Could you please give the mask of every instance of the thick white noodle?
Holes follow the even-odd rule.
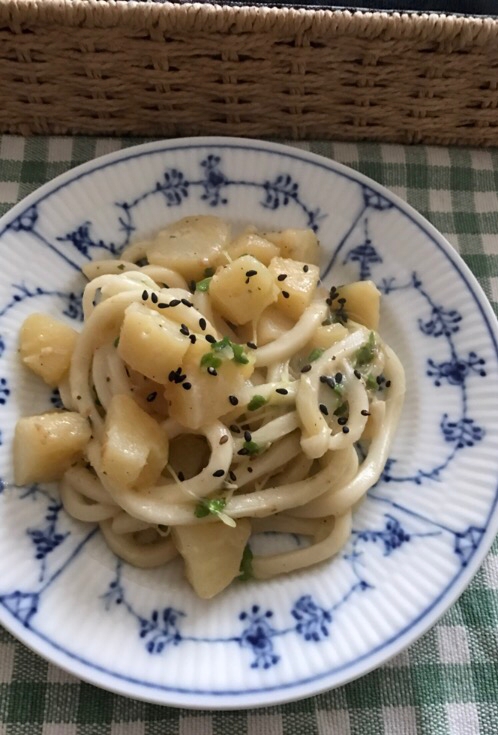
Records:
[[[316,532],[314,543],[307,547],[266,556],[261,555],[253,556],[252,567],[253,576],[258,579],[266,579],[310,566],[329,559],[340,551],[350,537],[352,528],[351,512],[347,511],[344,515],[334,518],[322,519],[320,530]],[[288,532],[296,532],[289,529],[295,528],[294,524],[288,523]],[[269,519],[268,530],[272,530],[272,519]]]
[[[135,538],[135,534],[115,534],[112,528],[112,522],[108,520],[103,522],[99,525],[108,545],[115,554],[127,562],[137,567],[144,568],[151,568],[161,566],[173,559],[178,553],[171,538],[163,538],[159,537],[157,541],[149,544],[144,544]]]

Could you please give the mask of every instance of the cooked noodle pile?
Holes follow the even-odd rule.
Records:
[[[334,556],[351,535],[351,511],[381,475],[396,428],[404,396],[404,371],[397,357],[377,334],[380,295],[373,283],[361,282],[327,290],[318,283],[318,244],[312,231],[289,230],[260,234],[248,229],[233,240],[227,224],[218,218],[199,216],[178,221],[149,241],[133,244],[116,260],[94,261],[83,268],[89,281],[83,297],[84,323],[80,333],[52,318],[37,314],[27,318],[21,330],[20,351],[23,362],[60,393],[65,410],[21,419],[16,428],[14,451],[16,484],[59,480],[62,503],[69,514],[80,521],[99,523],[107,544],[121,558],[137,567],[156,567],[182,555],[188,579],[201,597],[213,597],[238,576],[264,579],[316,564]],[[251,536],[266,532],[304,535],[310,541],[288,551],[263,555],[251,552]]]

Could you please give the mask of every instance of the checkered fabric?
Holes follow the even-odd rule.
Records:
[[[466,592],[434,628],[410,648],[378,670],[342,688],[297,703],[250,712],[199,713],[145,704],[116,696],[87,685],[47,663],[0,629],[0,735],[427,735],[498,735],[498,541]],[[497,312],[498,306],[498,150],[488,150],[313,142],[295,146],[340,161],[381,182],[416,208],[442,232],[470,266]],[[0,136],[0,214],[47,181],[74,166],[106,153],[144,141],[133,139],[20,137]]]

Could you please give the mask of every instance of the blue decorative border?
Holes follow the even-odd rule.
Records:
[[[119,157],[67,179],[38,199],[29,197],[28,201],[39,203],[71,183],[97,171],[131,159],[183,150],[201,149],[230,150],[244,150],[291,159],[314,166],[359,184],[364,190],[364,209],[335,252],[326,271],[330,270],[339,251],[369,206],[382,209],[382,202],[397,210],[419,228],[445,256],[469,290],[483,318],[491,338],[495,352],[498,358],[498,347],[496,335],[488,315],[469,280],[469,276],[456,260],[456,256],[432,234],[430,229],[403,207],[371,189],[361,174],[353,176],[340,166],[323,163],[310,156],[296,155],[286,151],[240,144],[207,143],[191,144],[177,146],[167,146]],[[434,610],[462,575],[466,565],[463,560],[457,573],[429,606],[404,628],[389,639],[356,659],[321,674],[298,681],[275,686],[240,690],[216,691],[185,689],[149,683],[119,674],[76,655],[51,640],[30,624],[29,629],[53,648],[64,653],[69,657],[97,671],[108,674],[114,678],[151,689],[187,694],[201,694],[213,696],[228,695],[244,695],[284,690],[324,679],[354,666],[398,641]],[[317,640],[323,635],[329,621],[330,611],[317,607],[313,601],[304,596],[298,600],[293,611],[297,629],[299,625],[304,638],[310,640]],[[240,641],[247,640],[247,631],[256,626],[269,626],[267,612],[254,605],[249,611],[241,614],[241,620],[248,621],[249,625],[241,635]],[[176,643],[179,633],[177,626],[181,612],[168,609],[166,617],[162,616],[161,624],[167,632],[167,643]],[[351,255],[350,260],[359,262],[365,277],[365,266],[375,262],[375,257],[368,248],[368,241],[364,248]],[[391,548],[393,542],[388,540],[384,531],[364,531],[358,533],[358,539],[365,541],[380,541]],[[477,532],[469,540],[472,555],[480,545],[485,534],[485,529],[473,529]],[[392,526],[388,531],[397,534],[399,545],[405,541],[404,532],[397,520],[391,517]],[[159,615],[152,614],[143,637],[147,638],[158,627]],[[498,488],[486,520],[486,530],[497,506]],[[455,535],[455,553],[459,553],[457,541],[465,535],[440,526],[442,531],[449,531]],[[17,222],[22,222],[22,216],[32,216],[33,210],[31,205],[18,215]],[[79,551],[93,536],[94,531],[82,540],[71,556]],[[407,509],[379,496],[377,500],[387,502],[405,512],[412,512]],[[17,220],[12,220],[0,233],[1,236]],[[12,613],[11,606],[1,603]],[[450,434],[454,426],[446,426]],[[378,198],[377,204],[372,200],[371,196]],[[64,254],[56,251],[63,258],[68,261]],[[364,534],[375,534],[370,539]],[[61,574],[66,565],[55,574]],[[157,641],[152,644],[153,648],[159,645]],[[68,263],[79,269],[74,262]],[[431,366],[438,370],[442,366]],[[48,583],[55,581],[53,576]]]

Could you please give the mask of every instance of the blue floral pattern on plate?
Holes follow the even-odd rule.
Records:
[[[430,548],[439,550],[454,570],[448,589],[473,565],[489,531],[496,496],[490,494],[486,513],[462,523],[455,516],[449,521],[416,502],[415,492],[437,493],[454,473],[456,464],[475,460],[493,430],[481,408],[479,382],[496,385],[496,346],[494,329],[465,273],[422,223],[378,186],[338,166],[276,147],[258,148],[258,144],[208,143],[179,146],[191,156],[184,166],[173,144],[164,150],[158,143],[135,157],[163,161],[162,171],[152,165],[148,185],[106,195],[106,228],[91,210],[64,216],[64,225],[57,233],[46,214],[47,204],[63,188],[133,158],[130,153],[70,178],[58,187],[52,186],[4,219],[0,240],[14,237],[59,261],[68,274],[66,289],[24,273],[11,280],[0,308],[0,440],[9,432],[10,400],[19,383],[11,368],[16,339],[4,321],[29,306],[41,311],[49,304],[70,321],[81,321],[81,281],[75,282],[74,275],[88,259],[118,255],[142,229],[150,214],[165,221],[183,216],[184,212],[217,210],[221,216],[240,216],[243,201],[250,202],[250,220],[312,228],[323,241],[334,230],[329,259],[323,264],[322,278],[373,279],[389,305],[392,299],[406,298],[412,310],[405,322],[421,354],[418,382],[422,391],[430,391],[439,409],[431,412],[433,447],[429,457],[422,456],[410,464],[394,448],[378,484],[368,493],[369,514],[358,513],[352,538],[336,562],[343,584],[335,590],[315,584],[318,577],[291,577],[286,602],[273,603],[262,583],[238,584],[235,601],[223,607],[224,630],[204,631],[199,607],[176,590],[142,598],[129,568],[118,561],[107,575],[100,569],[91,610],[104,625],[113,620],[121,626],[137,655],[152,663],[165,658],[174,667],[182,651],[229,650],[244,685],[187,686],[141,678],[99,663],[43,633],[45,611],[68,579],[67,572],[84,568],[88,550],[100,542],[97,530],[72,523],[63,512],[55,490],[46,487],[12,488],[8,462],[3,461],[0,501],[8,502],[22,518],[30,518],[22,530],[25,558],[32,558],[32,573],[16,584],[0,586],[0,608],[25,630],[31,644],[39,638],[57,649],[96,682],[127,681],[144,697],[142,686],[154,691],[153,700],[186,703],[194,692],[227,706],[251,693],[298,689],[306,676],[319,687],[340,681],[340,671],[355,668],[357,661],[330,664],[335,636],[343,635],[350,606],[382,593],[385,584],[368,562],[375,557],[388,571]],[[469,307],[457,306],[451,297],[440,298],[438,285],[422,264],[392,262],[383,239],[396,216],[424,234],[426,248],[440,248],[480,309],[481,333],[471,345],[468,338]],[[350,206],[340,210],[341,222],[333,223],[334,213],[321,189],[302,184],[299,166],[310,169],[346,190]],[[291,654],[302,647],[323,652],[323,670],[292,677],[288,674]],[[378,647],[388,654],[416,629],[417,621],[411,621]],[[232,157],[243,152],[260,156],[265,166],[234,166]],[[46,390],[46,407],[61,408],[59,392]],[[444,589],[422,616],[428,620]],[[377,649],[365,652],[358,661],[377,655]]]

